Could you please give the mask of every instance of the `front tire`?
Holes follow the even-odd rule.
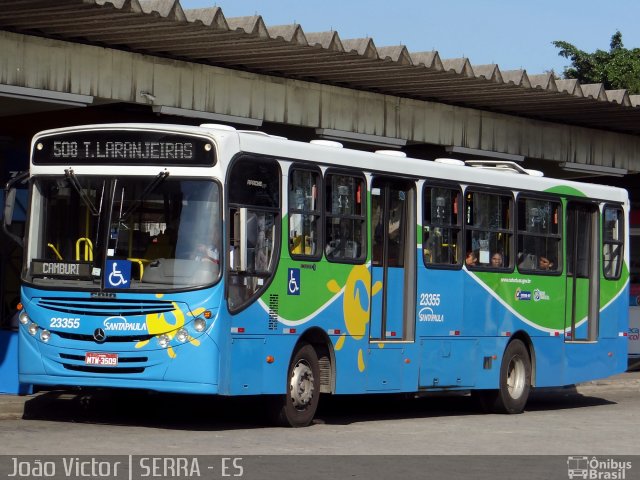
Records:
[[[483,411],[498,413],[518,414],[523,412],[529,396],[531,383],[531,362],[529,353],[523,342],[516,339],[509,343],[504,353],[500,370],[500,386],[498,390],[486,390],[474,391],[473,395],[478,401]]]
[[[312,345],[304,343],[300,345],[293,355],[288,369],[287,384],[287,391],[285,395],[278,398],[275,403],[276,423],[283,426],[300,427],[308,426],[312,422],[317,409],[320,393],[320,371],[317,355]]]

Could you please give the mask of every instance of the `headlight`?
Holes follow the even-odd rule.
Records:
[[[30,320],[28,315],[26,311],[24,310],[22,310],[19,314],[19,322],[24,325],[26,325],[28,324]]]
[[[206,321],[199,317],[194,320],[193,324],[194,328],[197,332],[202,332],[205,330],[206,326]]]
[[[182,328],[177,331],[176,337],[179,342],[183,343],[187,341],[189,336],[187,330],[186,330],[183,328]]]
[[[48,330],[44,329],[43,329],[40,334],[40,340],[46,343],[47,342],[49,341],[51,334]]]
[[[34,336],[37,334],[38,328],[37,324],[33,323],[30,323],[28,327],[28,330],[31,335]]]
[[[163,348],[166,348],[168,345],[170,340],[168,336],[169,335],[163,334],[159,336],[158,337],[158,341],[159,345]]]

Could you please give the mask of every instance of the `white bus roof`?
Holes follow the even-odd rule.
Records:
[[[341,148],[337,142],[304,142],[291,140],[257,131],[242,131],[225,125],[207,124],[196,126],[173,124],[135,123],[115,123],[108,124],[84,125],[43,131],[34,136],[34,143],[37,138],[74,131],[103,130],[144,130],[161,131],[208,136],[216,141],[221,153],[219,162],[226,163],[232,158],[224,154],[239,151],[263,154],[291,161],[312,161],[324,166],[354,168],[364,171],[383,172],[393,175],[439,180],[452,180],[462,184],[502,187],[515,190],[524,190],[544,192],[554,188],[572,188],[588,197],[628,204],[628,192],[621,188],[539,176],[535,171],[517,173],[514,169],[496,165],[491,166],[489,162],[484,161],[482,165],[452,161],[435,161],[405,157],[384,152],[375,153],[345,148]]]

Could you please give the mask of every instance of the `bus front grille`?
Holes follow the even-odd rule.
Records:
[[[173,302],[168,301],[150,300],[101,299],[44,297],[37,300],[37,306],[65,314],[83,315],[104,316],[128,316],[158,314],[170,312],[176,308]]]

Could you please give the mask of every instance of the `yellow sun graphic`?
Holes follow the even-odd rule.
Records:
[[[353,267],[347,279],[344,287],[343,302],[343,312],[345,324],[347,332],[342,334],[336,343],[335,350],[341,350],[345,344],[347,333],[352,338],[357,341],[361,340],[364,336],[366,331],[366,325],[369,321],[370,313],[371,298],[377,294],[382,288],[382,283],[378,281],[371,287],[371,275],[369,270],[366,265],[358,265]],[[358,370],[364,373],[365,367],[363,349],[359,347],[357,359]],[[328,290],[334,293],[338,294],[342,289],[334,278],[327,283]]]
[[[170,341],[173,339],[179,329],[185,325],[185,316],[196,317],[204,312],[205,308],[199,308],[191,312],[187,311],[186,314],[181,310],[177,303],[172,302],[174,309],[166,314],[174,317],[175,322],[171,323],[165,319],[165,313],[153,314],[147,314],[145,320],[148,333],[152,335],[166,334]],[[170,358],[175,358],[176,354],[172,346],[166,347],[167,353]],[[189,336],[187,341],[194,346],[200,346],[199,340]],[[136,343],[135,348],[141,348],[148,344],[150,340],[144,340]],[[162,298],[164,294],[157,294],[156,298]]]

